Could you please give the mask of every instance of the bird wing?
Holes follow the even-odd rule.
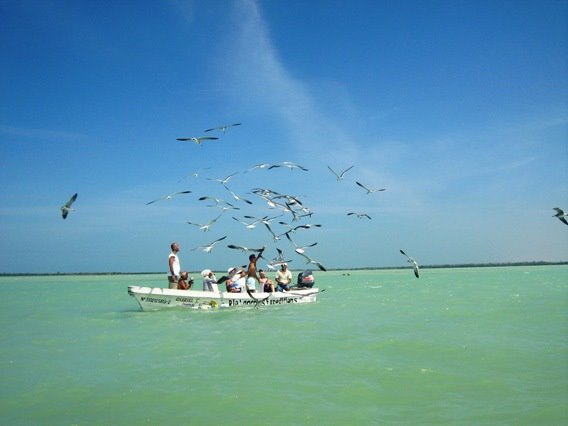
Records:
[[[74,195],[70,197],[70,198],[65,205],[65,207],[70,208],[71,206],[76,200],[78,196],[78,195],[76,192]]]
[[[226,239],[227,236],[224,236],[214,241],[210,244],[211,246],[217,243],[218,242],[223,240]]]
[[[232,124],[226,125],[210,128],[206,130],[203,131],[205,132],[209,132],[215,130],[223,130],[223,131],[228,128],[241,125],[241,123],[234,123]]]
[[[345,173],[352,169],[355,166],[353,165],[343,171],[342,173],[341,171],[340,177],[343,177]]]
[[[356,181],[355,183],[362,188],[369,192],[370,192],[370,191],[367,187],[360,183],[361,182]]]
[[[328,168],[336,177],[337,178],[341,177],[329,166],[328,167]]]
[[[166,197],[162,197],[151,201],[145,204],[148,205],[149,205],[161,200],[165,198]]]

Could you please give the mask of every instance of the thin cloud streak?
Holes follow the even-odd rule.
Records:
[[[302,152],[315,153],[328,153],[333,147],[333,154],[328,158],[341,158],[356,159],[357,153],[355,145],[350,139],[347,132],[336,125],[334,121],[323,113],[305,84],[292,76],[280,59],[272,43],[267,25],[262,17],[257,2],[250,0],[243,0],[238,3],[236,10],[237,33],[230,57],[229,76],[241,90],[241,99],[263,111],[272,111],[284,120],[295,148]]]
[[[84,138],[87,136],[80,134],[66,131],[19,127],[7,125],[0,125],[0,134],[9,137],[24,138],[26,139],[58,141],[63,140],[75,140]]]

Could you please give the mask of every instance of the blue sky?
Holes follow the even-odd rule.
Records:
[[[274,258],[278,246],[296,271],[307,266],[286,238],[275,242],[262,224],[250,231],[231,217],[284,215],[272,223],[277,233],[297,224],[321,224],[321,228],[299,229],[291,235],[298,246],[318,242],[306,252],[329,268],[407,266],[401,248],[423,264],[568,260],[568,227],[553,217],[553,207],[568,209],[568,3],[563,1],[251,1],[161,1],[147,2],[9,1],[0,2],[1,101],[0,106],[0,272],[122,272],[165,271],[170,242],[178,240],[183,270],[222,269],[245,262],[247,254],[227,248],[228,243],[250,247],[267,246],[266,257]],[[314,215],[296,222],[250,192],[256,187],[296,196]],[[240,210],[228,211],[205,233],[187,222],[206,223],[221,212],[197,198],[207,195],[233,202]],[[243,123],[200,145],[175,140],[179,137],[204,135],[204,129],[234,122]],[[310,171],[280,169],[244,171],[256,164],[292,161]],[[254,204],[237,202],[216,180],[237,172],[228,187]],[[79,195],[69,218],[62,220],[59,207],[76,191]],[[153,199],[185,189],[193,193],[147,205]],[[193,249],[227,235],[210,253]],[[367,195],[354,181],[387,191]],[[327,166],[339,171],[355,166],[338,182]],[[366,212],[373,220],[348,216],[347,212]]]

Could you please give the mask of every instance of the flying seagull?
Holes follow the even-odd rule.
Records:
[[[355,166],[353,165],[351,166],[340,173],[339,174],[333,170],[329,165],[328,168],[336,177],[337,181],[343,180],[344,178],[345,173],[352,169]]]
[[[214,241],[208,245],[197,247],[190,250],[194,251],[193,250],[201,249],[206,253],[210,253],[217,242],[224,240],[227,236],[224,236]]]
[[[216,179],[208,178],[208,180],[213,180],[220,183],[225,186],[230,180],[232,177],[239,173],[240,172],[235,172],[223,178],[220,178]]]
[[[252,205],[253,203],[249,200],[242,197],[235,193],[224,184],[223,185],[227,191],[229,191],[233,197],[236,201],[242,201],[248,204]]]
[[[266,169],[272,166],[271,164],[267,163],[259,163],[250,168],[243,172],[246,173],[247,173],[253,170],[258,169]]]
[[[298,246],[291,238],[288,232],[286,232],[285,235],[290,242],[294,245],[295,249],[295,251],[299,254],[304,254],[305,252],[305,248],[312,247],[318,244],[315,242],[309,245],[305,246]]]
[[[191,191],[187,190],[188,191],[175,192],[177,193],[167,195],[151,201],[145,204],[148,205],[152,204],[158,201],[165,200],[170,200],[174,197],[178,195],[191,193]]]
[[[403,255],[407,257],[408,260],[407,261],[413,265],[414,275],[417,277],[415,278],[419,278],[419,267],[417,263],[413,258],[409,256],[402,250],[399,251],[403,254]]]
[[[203,131],[205,132],[209,132],[215,130],[219,130],[224,133],[225,133],[227,129],[231,127],[239,126],[242,124],[240,123],[232,123],[234,124],[230,124],[216,127],[214,127]]]
[[[361,218],[366,218],[370,220],[373,219],[366,213],[362,213],[350,212],[346,214],[349,215],[354,215],[358,217],[356,218],[363,219]]]
[[[385,188],[377,189],[370,189],[365,186],[359,182],[357,181],[356,180],[356,184],[367,191],[367,194],[370,194],[376,192],[384,191],[386,190]]]
[[[227,247],[231,249],[235,249],[240,250],[244,252],[260,252],[264,250],[264,247],[260,249],[254,249],[235,245],[231,244],[227,246]]]
[[[215,140],[219,139],[216,137],[202,136],[200,137],[192,137],[176,138],[176,140],[181,141],[191,141],[199,145],[205,140]]]
[[[254,221],[249,223],[250,222],[244,222],[233,216],[232,218],[242,224],[248,229],[254,229],[258,223],[262,222],[259,220]]]
[[[267,223],[263,222],[263,223],[267,229],[273,237],[274,241],[278,241],[279,240],[281,235],[276,235],[269,225]]]
[[[270,169],[281,167],[286,167],[292,170],[296,168],[304,171],[308,171],[308,169],[302,166],[288,161],[284,161],[277,164],[272,165],[267,168]]]
[[[302,256],[307,259],[307,263],[310,264],[315,264],[319,269],[323,271],[327,271],[327,269],[319,262],[310,258],[309,256],[303,253],[301,253],[296,250],[296,252]]]
[[[195,171],[190,174],[184,176],[177,181],[180,182],[186,178],[191,176],[192,177],[197,178],[199,175],[201,171],[206,170],[211,168],[209,167],[205,167],[207,168],[202,168]]]
[[[557,212],[556,213],[553,217],[557,217],[560,221],[567,225],[568,225],[568,222],[566,218],[568,215],[560,208],[557,207],[553,209]]]
[[[66,204],[61,207],[62,217],[64,219],[66,219],[69,213],[72,209],[71,207],[74,202],[76,201],[78,195],[76,192],[66,203]]]
[[[298,229],[302,228],[306,229],[310,229],[313,227],[320,227],[323,225],[319,224],[302,224],[304,225],[299,225],[293,228],[292,231],[296,231]]]
[[[188,224],[196,226],[201,230],[205,232],[210,230],[210,228],[222,215],[221,213],[220,215],[205,224],[200,224],[187,221]]]

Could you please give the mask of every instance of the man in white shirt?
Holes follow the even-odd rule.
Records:
[[[171,244],[171,252],[168,258],[169,269],[168,274],[168,284],[170,289],[177,289],[181,268],[179,259],[177,255],[180,249],[179,245],[176,241]]]
[[[287,263],[282,263],[281,268],[276,274],[276,280],[278,287],[278,291],[286,291],[290,290],[290,284],[292,280],[292,276],[291,272],[287,269]]]

